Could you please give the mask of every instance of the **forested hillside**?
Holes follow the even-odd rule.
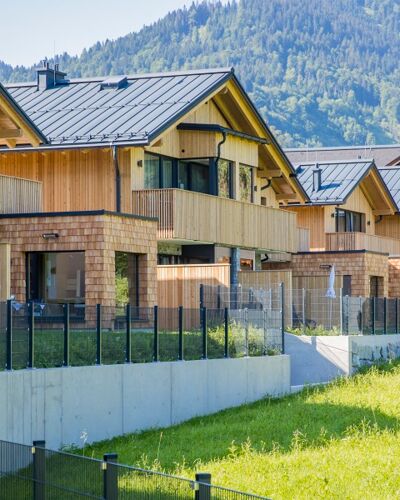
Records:
[[[226,4],[202,2],[185,9],[175,11],[152,25],[113,41],[99,42],[75,58],[63,53],[58,58],[61,67],[71,77],[116,74],[223,66],[234,66],[237,74],[264,116],[285,146],[314,145],[333,145],[400,142],[400,0],[243,0]],[[33,80],[34,68],[12,67],[0,61],[0,81],[18,81]]]

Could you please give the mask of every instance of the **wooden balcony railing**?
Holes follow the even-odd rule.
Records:
[[[0,213],[25,213],[40,212],[43,210],[42,197],[42,184],[41,182],[8,176],[0,175]]]
[[[178,189],[161,189],[157,190],[147,190],[133,191],[133,213],[145,216],[157,217],[159,221],[158,239],[175,240],[205,243],[212,243],[265,250],[271,250],[296,253],[298,246],[298,234],[296,224],[296,214],[291,212],[209,195]]]
[[[310,230],[307,228],[297,227],[298,237],[298,251],[301,252],[306,252],[310,251]]]
[[[326,233],[326,251],[333,251],[358,250],[367,250],[382,253],[386,253],[390,255],[400,255],[400,240],[397,239],[357,232],[349,232],[345,233]]]

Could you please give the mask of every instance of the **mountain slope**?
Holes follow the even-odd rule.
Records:
[[[116,74],[126,74],[200,67],[233,66],[245,87],[284,145],[333,145],[400,142],[400,69],[398,59],[400,52],[400,0],[288,0],[243,0],[226,4],[204,2],[171,13],[152,25],[113,41],[99,42],[76,58],[64,54],[59,57],[60,66],[71,77]],[[30,80],[34,78],[33,68],[13,67],[0,62],[0,81]]]

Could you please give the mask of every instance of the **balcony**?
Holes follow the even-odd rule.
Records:
[[[27,213],[41,212],[43,210],[42,199],[42,183],[35,181],[8,176],[0,175],[0,214]]]
[[[298,234],[296,224],[296,214],[291,212],[209,195],[178,189],[158,189],[133,191],[132,205],[133,213],[144,216],[155,217],[159,218],[158,239],[180,242],[194,242],[225,245],[245,248],[296,253],[298,245]]]
[[[400,240],[397,239],[357,232],[346,232],[342,233],[326,233],[326,250],[331,251],[367,250],[380,253],[385,253],[391,255],[400,255]]]

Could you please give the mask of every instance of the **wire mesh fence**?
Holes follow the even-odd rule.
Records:
[[[82,366],[101,364],[143,363],[159,361],[195,360],[213,358],[271,355],[281,351],[282,343],[279,339],[279,316],[277,312],[260,309],[245,310],[211,309],[157,308],[143,308],[127,306],[97,306],[70,304],[40,304],[36,303],[20,304],[13,301],[0,304],[0,369],[48,368],[53,367]]]
[[[213,485],[209,474],[197,474],[194,480],[167,474],[119,464],[117,454],[105,454],[102,460],[46,449],[44,441],[36,442],[29,446],[4,441],[0,441],[0,498],[24,500],[69,500],[73,498],[87,498],[109,500],[118,498],[122,500],[193,499],[204,500],[212,498],[224,500],[244,500],[254,498],[267,498]]]
[[[343,296],[341,288],[337,290],[335,298],[327,297],[324,290],[316,290],[299,289],[292,291],[293,300],[292,323],[292,329],[298,333],[309,335],[327,334],[332,335],[366,335],[395,334],[400,332],[400,304],[398,298],[371,297],[361,297]]]

